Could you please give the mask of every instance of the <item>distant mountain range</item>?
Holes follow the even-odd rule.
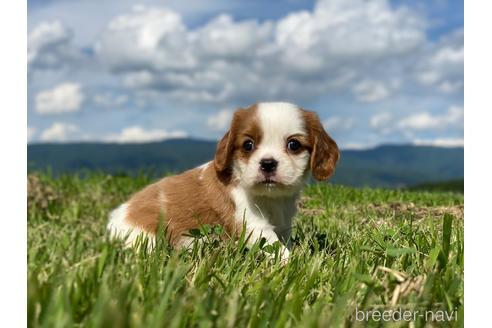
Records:
[[[27,146],[28,162],[28,171],[44,171],[49,170],[55,175],[91,170],[98,170],[114,174],[133,174],[143,171],[157,176],[169,172],[177,172],[194,167],[213,158],[217,142],[189,139],[174,139],[160,142],[137,144],[91,143],[31,144]],[[331,182],[345,185],[360,186],[402,187],[431,182],[462,179],[464,174],[464,148],[445,148],[426,146],[400,145],[383,145],[372,149],[362,150],[342,150],[338,167]]]

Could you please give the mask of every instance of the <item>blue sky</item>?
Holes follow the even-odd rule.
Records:
[[[105,141],[124,142],[140,142],[187,136],[208,139],[217,139],[226,131],[233,109],[259,101],[289,101],[318,112],[327,130],[343,148],[362,148],[384,143],[408,143],[450,146],[463,144],[463,48],[463,1],[383,0],[328,0],[308,1],[290,0],[264,1],[258,0],[120,1],[30,0],[28,6],[28,137],[31,142]]]

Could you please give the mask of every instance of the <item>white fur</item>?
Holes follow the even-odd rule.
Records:
[[[291,195],[299,190],[304,183],[305,179],[306,166],[309,160],[309,153],[306,151],[296,155],[286,153],[287,138],[296,134],[306,135],[306,131],[300,111],[297,106],[287,103],[259,103],[257,108],[261,130],[262,129],[263,137],[260,143],[255,145],[255,151],[249,159],[247,163],[243,162],[234,163],[235,176],[238,177],[242,186],[259,195],[274,197]],[[258,181],[262,180],[262,174],[259,168],[260,160],[272,158],[278,161],[278,165],[275,177],[283,186],[272,186],[258,185]]]
[[[286,151],[287,142],[289,137],[296,134],[307,135],[301,112],[296,105],[285,103],[259,103],[257,110],[258,116],[263,135],[262,141],[255,145],[256,149],[247,162],[237,161],[233,163],[233,171],[234,179],[240,183],[231,190],[231,197],[235,205],[235,213],[234,218],[240,227],[245,221],[247,235],[251,234],[250,240],[251,244],[263,237],[271,244],[277,241],[282,243],[281,257],[285,261],[289,256],[290,238],[292,220],[296,212],[296,203],[307,176],[307,167],[309,160],[309,154],[306,150],[298,154],[291,154]],[[146,234],[143,230],[129,224],[126,220],[128,206],[126,202],[111,213],[108,229],[113,237],[126,237],[126,245],[132,245],[140,234]],[[274,177],[279,184],[266,185],[259,183],[263,177],[259,164],[261,159],[272,158],[278,161],[278,166]],[[194,239],[188,237],[183,237],[178,243],[178,247],[190,248]],[[204,171],[213,162],[208,162],[198,167],[201,171],[198,179],[202,180]],[[164,193],[160,195],[162,203],[166,202]],[[152,245],[155,239],[150,236]]]
[[[124,203],[111,212],[109,222],[106,229],[109,231],[111,237],[117,239],[124,239],[126,248],[134,246],[139,237],[142,238],[148,238],[148,244],[152,249],[155,245],[155,236],[152,235],[139,228],[129,224],[126,221],[128,208],[128,204]],[[177,243],[176,247],[188,249],[192,246],[195,238],[183,236]],[[162,195],[161,199],[165,200]]]
[[[149,245],[152,246],[154,245],[155,241],[154,237],[143,230],[130,224],[126,221],[127,217],[128,208],[128,204],[124,203],[117,208],[111,212],[109,222],[107,226],[107,230],[109,231],[111,238],[125,239],[125,246],[130,247],[134,245],[138,238],[140,236],[149,238]]]
[[[290,246],[291,221],[295,213],[295,207],[289,206],[293,203],[292,199],[288,199],[282,200],[278,198],[274,200],[263,197],[255,197],[241,187],[237,187],[232,190],[231,195],[235,204],[236,208],[235,214],[236,224],[240,226],[245,222],[246,231],[246,235],[250,237],[249,242],[253,243],[264,237],[269,245],[278,241],[281,242],[281,255],[284,260],[289,257],[290,252],[286,245]],[[283,205],[288,207],[282,208]]]
[[[195,240],[195,238],[186,236],[184,236],[180,238],[176,245],[177,248],[184,249],[191,249]]]
[[[270,244],[279,241],[286,245],[290,245],[290,237],[292,220],[296,212],[296,200],[299,193],[289,196],[272,198],[253,195],[240,186],[232,190],[231,195],[236,207],[235,218],[238,225],[242,225],[245,220],[247,232],[252,234],[252,243],[263,236]]]
[[[286,150],[288,138],[293,135],[306,135],[306,131],[300,111],[297,106],[287,103],[260,103],[257,110],[263,135],[261,142],[255,145],[256,149],[247,162],[238,161],[234,166],[234,174],[240,185],[232,190],[231,196],[236,206],[235,219],[239,225],[245,220],[247,233],[251,233],[251,243],[263,236],[269,244],[280,240],[285,246],[290,246],[290,237],[292,220],[296,212],[296,201],[305,182],[307,167],[309,160],[309,154],[306,150],[299,154],[289,154]],[[272,158],[278,161],[278,166],[276,171],[275,178],[281,185],[262,185],[257,183],[263,178],[259,163],[263,159]],[[289,255],[289,250],[283,246],[282,256],[285,260]]]

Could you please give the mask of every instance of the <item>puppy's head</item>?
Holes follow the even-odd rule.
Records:
[[[326,180],[333,174],[339,155],[338,147],[334,141],[325,131],[317,115],[313,112],[304,110],[292,104],[284,103],[260,103],[245,109],[240,109],[234,113],[230,129],[218,144],[214,162],[216,171],[222,176],[227,176],[254,194],[274,197],[290,195],[298,191],[310,171],[316,180]]]

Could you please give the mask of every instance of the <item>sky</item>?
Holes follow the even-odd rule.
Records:
[[[28,139],[29,143],[87,141],[116,142],[141,142],[184,137],[214,140],[220,138],[227,129],[234,110],[261,101],[287,101],[317,112],[328,132],[342,148],[367,148],[381,144],[396,143],[453,146],[463,146],[464,57],[463,2],[448,0],[322,0],[312,1],[290,0],[180,0],[154,1],[122,0],[28,0],[28,91]]]

